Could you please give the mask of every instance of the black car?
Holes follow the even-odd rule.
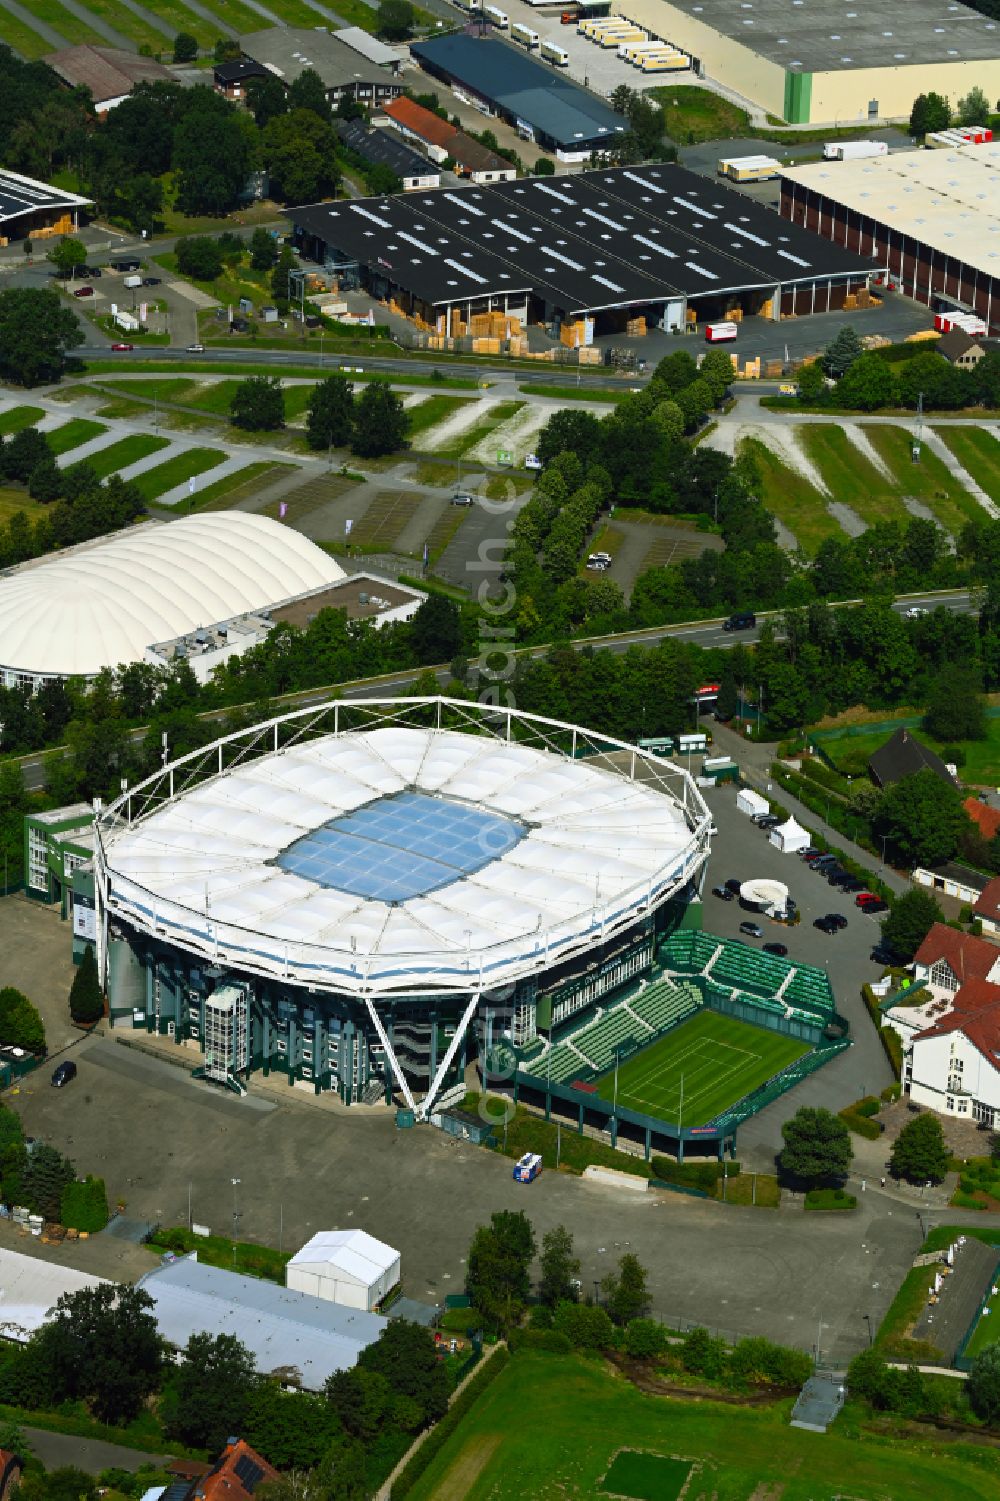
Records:
[[[772,814],[761,817],[756,820],[758,827],[764,830],[769,830],[780,824],[782,820],[779,816]]]
[[[814,920],[813,926],[831,936],[839,931],[839,924],[833,922],[829,916],[825,916]]]
[[[863,909],[864,915],[878,914],[888,910],[888,903],[882,900],[875,901],[866,903]]]
[[[728,902],[734,900],[734,893],[725,887],[716,886],[712,888],[712,894],[718,898]]]
[[[786,957],[788,953],[787,946],[779,942],[767,942],[762,947],[762,951],[778,957]]]
[[[738,879],[730,878],[724,882],[726,889],[734,895],[738,895],[742,884]]]
[[[145,286],[156,286],[161,284],[162,278],[150,276],[151,277],[144,277],[142,284]]]
[[[751,612],[737,612],[732,615],[724,622],[723,629],[727,632],[754,628],[756,624],[755,614]]]
[[[748,936],[758,938],[763,937],[763,930],[758,924],[751,921],[745,921],[740,923],[739,928],[740,933]]]
[[[870,956],[872,961],[885,966],[892,966],[902,962],[902,956],[885,940],[881,940],[872,948]]]
[[[847,918],[838,913],[829,913],[825,915],[827,920],[835,925],[838,930],[846,928],[848,924]]]
[[[841,889],[846,893],[852,894],[865,889],[863,883],[859,881],[856,877],[850,876],[848,879],[841,882]]]
[[[70,1060],[63,1060],[55,1069],[51,1078],[52,1087],[60,1088],[69,1083],[77,1074],[77,1064]]]

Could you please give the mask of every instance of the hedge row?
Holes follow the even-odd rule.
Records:
[[[799,775],[845,798],[848,791],[848,782],[846,777],[815,756],[806,756],[802,758]]]
[[[882,1134],[879,1124],[871,1119],[868,1110],[870,1096],[864,1099],[856,1102],[838,1112],[839,1116],[854,1133],[871,1140],[877,1140]],[[879,1102],[875,1101],[876,1109],[879,1108]]]
[[[859,815],[851,814],[849,827],[843,827],[843,822],[847,815],[834,799],[830,799],[830,817],[826,817],[826,798],[815,794],[805,779],[776,763],[772,768],[772,773],[781,786],[798,798],[809,810],[855,842],[865,847],[864,840],[859,835],[866,825]],[[889,901],[895,900],[895,893],[883,883],[871,869],[854,860],[816,831],[810,830],[814,846],[833,855],[847,872],[865,883],[867,889]]]
[[[901,1078],[903,1058],[902,1041],[894,1029],[886,1025],[875,997],[869,985],[865,984],[862,988],[862,997],[897,1081]]]
[[[854,1209],[857,1203],[856,1196],[838,1188],[818,1188],[810,1190],[806,1195],[804,1205],[806,1211],[846,1211]]]
[[[410,1493],[417,1481],[427,1469],[474,1404],[505,1367],[510,1358],[507,1348],[501,1345],[491,1356],[487,1357],[481,1370],[476,1374],[404,1467],[391,1488],[391,1501],[400,1501]]]
[[[658,1180],[682,1186],[699,1188],[708,1193],[714,1193],[718,1183],[723,1177],[733,1178],[740,1174],[741,1168],[738,1162],[724,1163],[715,1159],[681,1163],[659,1156],[652,1156],[651,1163],[653,1174]]]

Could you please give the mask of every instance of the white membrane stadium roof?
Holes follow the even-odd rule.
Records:
[[[292,529],[260,515],[232,511],[198,515],[117,535],[97,546],[81,548],[0,579],[0,668],[43,676],[92,676],[102,669],[143,660],[150,647],[328,586],[344,577],[342,568],[316,545]]]
[[[491,986],[546,966],[563,954],[640,917],[697,871],[705,852],[680,803],[672,795],[585,762],[483,735],[397,726],[328,736],[289,747],[211,779],[130,826],[104,830],[110,911],[185,948],[297,982],[355,993]],[[338,887],[338,869],[322,868],[323,884],[277,864],[284,851],[308,834],[355,810],[407,792],[440,800],[444,813],[456,807],[516,820],[522,837],[473,870],[456,867],[454,879],[395,902]],[[382,862],[386,848],[380,841],[372,856]],[[682,773],[674,771],[679,796],[685,784]]]

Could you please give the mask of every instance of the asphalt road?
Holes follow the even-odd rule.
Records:
[[[682,639],[704,647],[730,649],[737,643],[752,644],[759,638],[759,627],[767,617],[780,620],[781,611],[758,614],[758,626],[752,630],[730,633],[725,631],[721,619],[710,622],[671,625],[626,633],[617,636],[579,640],[572,643],[578,651],[587,646],[620,654],[635,645],[651,646],[667,638]],[[413,670],[349,684],[285,695],[273,701],[275,712],[322,703],[336,691],[350,698],[368,699],[397,696],[416,682],[420,672]],[[972,613],[976,607],[969,591],[957,591],[908,595],[896,600],[893,607],[898,613],[914,605],[932,609],[940,604],[961,613]],[[35,790],[44,786],[44,761],[48,751],[22,758],[21,766],[26,789]],[[544,656],[552,648],[540,646],[527,649],[527,654],[534,657]],[[233,712],[231,706],[204,717],[219,719]],[[131,732],[135,741],[143,740],[145,729],[138,728]],[[447,669],[441,668],[437,674],[442,686],[449,676]],[[488,555],[493,557],[493,549],[488,547]]]

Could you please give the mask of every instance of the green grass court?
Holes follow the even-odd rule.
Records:
[[[619,1065],[617,1095],[620,1106],[690,1128],[705,1124],[810,1050],[807,1043],[704,1009],[671,1031],[661,1040]],[[597,1082],[598,1096],[609,1101],[614,1098],[615,1077],[613,1068]]]
[[[1000,1464],[994,1454],[937,1433],[900,1440],[844,1430],[839,1422],[824,1436],[789,1427],[789,1400],[759,1409],[680,1401],[643,1394],[602,1362],[578,1357],[519,1353],[482,1395],[408,1494],[408,1501],[602,1501],[617,1493],[636,1501],[673,1501],[690,1470],[683,1501],[957,1501],[996,1501],[1000,1493]]]

